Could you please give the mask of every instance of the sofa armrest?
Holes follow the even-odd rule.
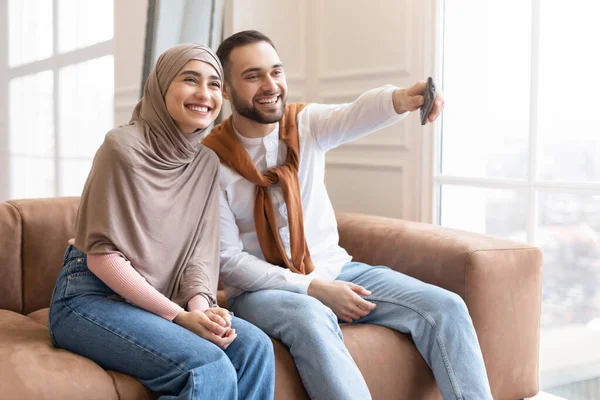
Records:
[[[538,371],[539,337],[541,310],[541,276],[542,254],[538,248],[515,242],[483,235],[427,224],[358,214],[338,213],[337,218],[341,245],[358,261],[373,265],[384,265],[428,283],[442,287],[460,295],[466,303],[479,338],[494,398],[499,399],[531,397],[538,392]]]

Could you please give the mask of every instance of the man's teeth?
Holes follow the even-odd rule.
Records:
[[[279,97],[272,97],[274,98],[264,99],[258,100],[258,103],[261,104],[273,104],[277,102],[278,98]]]
[[[208,108],[206,107],[188,106],[188,108],[194,111],[204,112],[208,112]]]

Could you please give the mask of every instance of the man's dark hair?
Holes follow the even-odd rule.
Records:
[[[266,42],[272,46],[275,49],[274,45],[270,38],[258,31],[254,30],[246,30],[233,34],[221,43],[216,53],[222,65],[225,75],[225,79],[229,81],[230,73],[230,65],[229,58],[230,54],[235,48],[258,42]]]

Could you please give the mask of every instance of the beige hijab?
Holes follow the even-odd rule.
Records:
[[[184,65],[191,60],[199,60],[212,65],[222,80],[223,74],[219,60],[208,47],[194,44],[184,44],[172,48],[161,55],[146,82],[144,96],[135,108],[130,123],[110,131],[95,156],[92,168],[84,188],[77,216],[75,246],[87,254],[117,253],[129,260],[134,268],[156,289],[184,308],[189,299],[198,293],[205,293],[215,300],[219,267],[219,242],[218,159],[212,151],[199,143],[201,131],[187,136],[178,130],[165,105],[164,97],[170,84]]]

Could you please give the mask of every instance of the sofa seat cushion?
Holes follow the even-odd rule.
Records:
[[[3,398],[12,399],[50,400],[55,399],[70,400],[91,399],[106,400],[118,398],[112,378],[99,366],[87,359],[64,350],[56,349],[51,342],[47,328],[27,317],[11,311],[0,310],[0,385]]]
[[[342,328],[345,344],[366,380],[374,399],[415,399],[442,400],[431,371],[408,336],[380,326],[365,324],[355,325],[343,324]],[[276,358],[276,399],[303,400],[309,399],[305,391],[292,358],[286,347],[276,340],[272,339]],[[114,381],[114,389],[121,400],[144,400],[157,397],[152,393],[133,377],[113,371],[106,371]],[[43,329],[47,345],[56,352],[66,352],[52,348],[47,332],[48,308],[32,312],[27,318],[15,313],[10,313],[31,323],[44,325]],[[93,362],[85,360],[99,369]],[[77,359],[81,357],[68,353]]]
[[[105,371],[110,375],[114,382],[115,388],[118,394],[120,400],[155,400],[159,398],[159,394],[153,392],[147,388],[137,379],[132,376],[111,370]]]
[[[44,308],[39,310],[38,310],[27,315],[27,317],[41,324],[47,328],[48,327],[49,317],[49,308]]]
[[[385,399],[408,400],[416,399],[429,400],[442,400],[441,395],[430,369],[408,336],[383,327],[369,324],[358,324],[354,325],[342,324],[342,330],[345,344],[364,377],[368,385],[373,399]],[[273,339],[276,361],[276,382],[275,399],[304,400],[309,399],[304,389],[292,358],[286,348],[279,342]]]
[[[441,400],[442,398],[430,368],[420,354],[409,336],[384,327],[367,324],[356,324],[352,325],[344,324],[342,328],[345,344],[365,379],[370,390],[373,399],[414,399]]]
[[[145,400],[158,398],[158,395],[153,393],[139,382],[140,381],[131,376],[114,371],[108,370],[106,372],[112,380],[119,400]],[[43,325],[47,331],[49,308],[44,308],[31,313],[27,317]]]

